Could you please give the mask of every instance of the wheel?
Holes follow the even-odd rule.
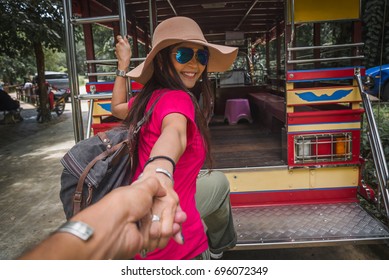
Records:
[[[381,94],[381,99],[384,101],[389,101],[389,83],[385,83],[387,84],[385,85]]]
[[[65,108],[65,104],[66,104],[64,99],[60,99],[62,100],[59,100],[57,104],[56,103],[55,111],[57,115],[58,116],[59,116],[63,113]]]

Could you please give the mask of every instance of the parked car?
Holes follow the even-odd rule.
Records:
[[[68,74],[63,72],[45,71],[45,80],[55,91],[55,96],[60,97],[64,92],[68,93],[64,100],[69,103],[70,95],[70,90],[69,79]],[[37,82],[37,75],[35,75],[34,80],[35,85]]]
[[[385,64],[387,65],[377,66],[373,67],[366,70],[366,79],[365,84],[367,87],[367,92],[372,95],[378,97],[380,93],[381,100],[385,101],[389,101],[389,64]]]
[[[69,89],[69,79],[68,74],[63,72],[45,71],[45,80],[54,88],[59,90],[62,89]],[[37,80],[37,75],[35,75],[34,80],[35,84]]]

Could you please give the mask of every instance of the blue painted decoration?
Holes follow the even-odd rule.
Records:
[[[332,95],[324,94],[320,96],[318,96],[314,93],[313,92],[309,92],[295,93],[299,98],[305,101],[311,102],[326,101],[336,101],[341,99],[345,97],[351,93],[352,91],[352,89],[348,90],[338,90],[334,92],[333,93]]]

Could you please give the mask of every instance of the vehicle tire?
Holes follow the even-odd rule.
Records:
[[[384,101],[389,101],[389,83],[385,83],[387,84],[385,85],[381,94],[381,99]]]
[[[63,113],[65,108],[65,104],[66,104],[64,99],[61,99],[56,106],[55,111],[57,115],[58,116],[59,116]]]

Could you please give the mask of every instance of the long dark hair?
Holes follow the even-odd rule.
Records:
[[[189,94],[195,107],[195,121],[203,138],[207,154],[207,164],[208,168],[212,168],[212,161],[210,145],[210,136],[208,126],[208,120],[210,119],[212,111],[213,97],[207,73],[207,66],[202,74],[200,82],[202,95],[202,110],[195,96],[185,87],[173,65],[170,56],[170,54],[175,45],[162,49],[153,60],[153,65],[154,69],[153,74],[149,81],[145,84],[141,91],[136,96],[128,114],[123,123],[130,131],[129,135],[134,135],[134,131],[138,122],[143,118],[147,105],[154,91],[160,89],[183,90]],[[132,175],[135,171],[138,163],[138,136],[130,138],[130,149],[133,155]]]

